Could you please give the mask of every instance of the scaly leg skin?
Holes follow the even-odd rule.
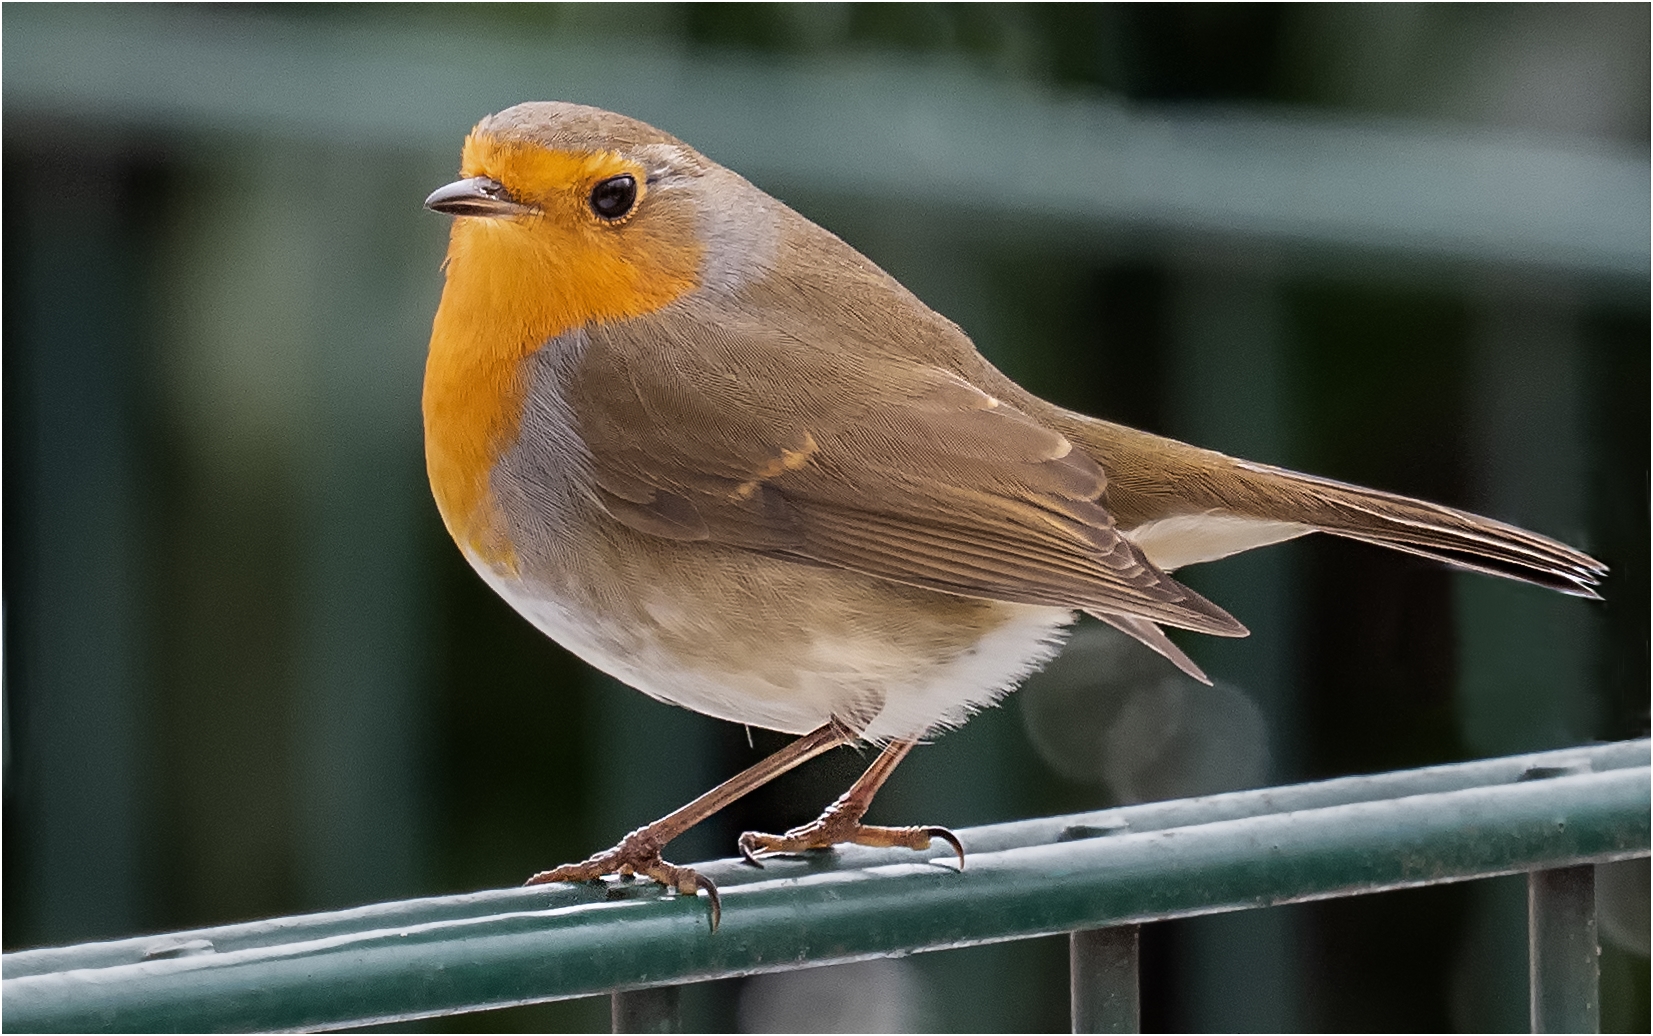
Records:
[[[928,849],[935,838],[948,842],[956,852],[961,869],[964,864],[964,850],[957,836],[945,827],[886,827],[866,825],[861,822],[875,795],[897,765],[917,744],[912,739],[891,742],[862,776],[816,820],[778,835],[746,832],[739,838],[739,850],[749,863],[761,867],[760,855],[793,854],[847,843],[875,847],[903,847],[915,850]]]
[[[699,889],[707,892],[710,905],[711,928],[715,933],[721,918],[721,900],[715,884],[692,869],[664,862],[661,853],[665,845],[712,814],[757,787],[812,758],[851,740],[854,734],[838,724],[829,722],[661,819],[630,833],[615,847],[575,864],[568,864],[535,874],[524,884],[535,885],[553,882],[590,882],[610,874],[646,876],[684,895],[694,895]]]

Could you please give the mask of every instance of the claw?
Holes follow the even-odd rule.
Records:
[[[965,861],[965,851],[958,837],[948,828],[937,826],[925,827],[925,833],[934,839],[940,839],[950,844],[956,854],[960,870],[964,869]]]
[[[953,852],[959,856],[959,870],[964,869],[964,843],[960,843],[959,836],[946,828],[924,828],[924,832],[933,838],[938,838],[951,846]]]
[[[710,909],[711,931],[715,932],[719,925],[721,917],[721,897],[715,883],[691,868],[674,866],[662,862],[658,868],[651,871],[647,876],[687,897],[695,897],[698,890],[705,890],[708,895]]]
[[[778,836],[749,832],[742,834],[737,844],[743,859],[752,866],[763,867],[759,854],[799,854],[822,849],[830,849],[841,844],[855,844],[873,847],[903,847],[920,851],[929,848],[932,841],[938,839],[950,844],[957,858],[960,869],[964,868],[965,852],[959,839],[950,829],[938,826],[893,828],[864,825],[830,809],[822,818]]]
[[[719,926],[721,918],[721,899],[719,891],[714,883],[707,878],[697,873],[694,876],[696,886],[706,892],[709,898],[710,914],[710,931],[715,933]]]

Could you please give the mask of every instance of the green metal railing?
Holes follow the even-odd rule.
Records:
[[[1595,1031],[1600,1021],[1592,864],[1649,855],[1649,741],[1639,741],[1128,807],[960,831],[970,862],[961,872],[948,853],[923,861],[906,852],[858,849],[771,863],[760,871],[729,860],[701,866],[723,888],[723,927],[711,934],[704,901],[666,895],[649,882],[543,887],[409,901],[97,944],[11,953],[0,959],[5,1027],[11,1031],[174,1031],[327,1029],[612,992],[616,1032],[675,1029],[678,984],[1062,933],[1071,934],[1073,1024],[1076,1032],[1136,1031],[1138,926],[1157,920],[1527,872],[1533,1031]]]

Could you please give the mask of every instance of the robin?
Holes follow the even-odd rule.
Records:
[[[995,703],[1052,656],[1080,611],[1123,631],[1209,684],[1162,627],[1237,638],[1248,632],[1235,618],[1167,573],[1318,530],[1589,598],[1606,569],[1591,557],[1544,536],[1448,507],[1246,461],[1068,411],[1026,392],[981,357],[966,334],[841,240],[670,135],[619,114],[570,103],[524,103],[481,120],[464,142],[460,179],[431,193],[425,206],[454,218],[423,392],[428,474],[444,523],[475,571],[522,615],[585,661],[655,698],[730,721],[801,735],[794,743],[601,854],[534,875],[530,884],[640,873],[687,895],[706,890],[717,926],[717,889],[700,874],[662,859],[665,843],[753,788],[837,746],[862,740],[883,747],[869,769],[815,821],[779,835],[745,833],[738,844],[747,859],[849,843],[927,849],[936,838],[964,851],[946,828],[869,826],[861,820],[878,789],[919,740]]]

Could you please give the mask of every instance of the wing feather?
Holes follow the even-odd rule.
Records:
[[[1088,610],[1223,635],[1244,635],[1244,628],[1226,612],[1160,571],[1117,530],[1102,502],[1107,481],[1102,469],[1062,435],[948,370],[889,358],[876,371],[757,327],[720,327],[653,320],[649,342],[635,324],[594,329],[569,385],[602,506],[617,520],[645,534],[681,540],[705,540],[867,573],[878,577],[966,596]]]

